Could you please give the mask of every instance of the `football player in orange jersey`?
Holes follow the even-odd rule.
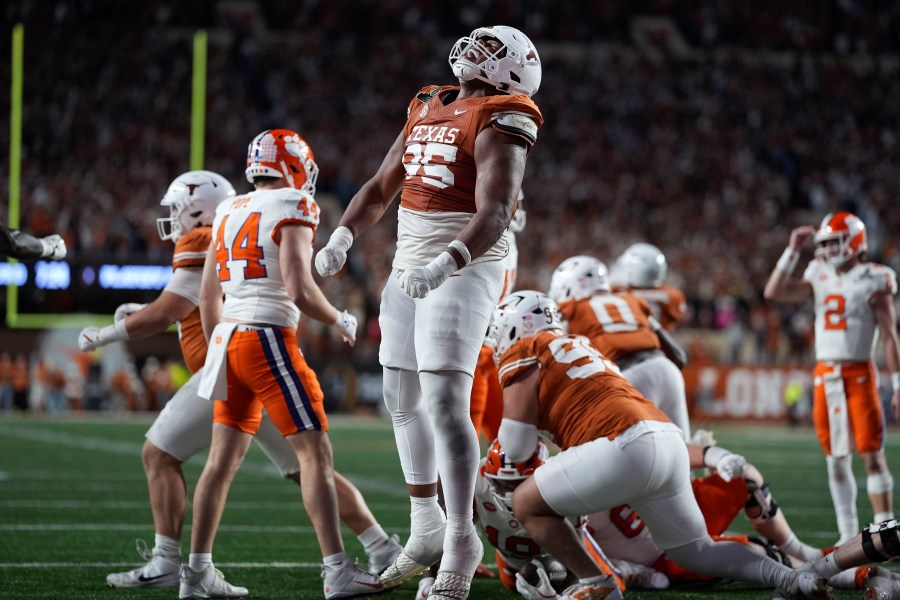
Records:
[[[207,343],[202,331],[198,309],[201,271],[212,236],[211,227],[216,207],[220,202],[235,197],[234,189],[224,177],[210,171],[191,171],[174,178],[161,202],[162,206],[169,208],[170,216],[156,220],[160,237],[175,242],[172,278],[158,298],[149,304],[125,303],[116,310],[114,324],[106,331],[87,327],[79,337],[82,350],[89,351],[120,339],[139,339],[164,331],[174,322],[178,323],[180,341],[185,362],[193,374],[166,405],[148,431],[142,452],[155,528],[155,544],[150,552],[140,540],[137,548],[147,562],[134,570],[107,575],[107,582],[111,587],[134,588],[178,588],[181,562],[181,534],[187,506],[187,495],[181,463],[210,446],[214,405],[197,395],[201,368],[206,357]],[[356,487],[344,477],[335,472],[335,481],[342,520],[357,534],[369,557],[370,569],[379,574],[401,550],[399,544],[387,535],[375,519]],[[264,416],[255,439],[283,477],[300,484],[300,466],[293,450],[268,417]]]
[[[621,599],[617,584],[595,564],[564,516],[588,514],[626,503],[638,510],[658,546],[683,567],[714,576],[753,582],[777,588],[778,597],[830,598],[832,591],[823,577],[797,571],[737,543],[712,541],[691,488],[689,455],[680,430],[654,405],[639,394],[620,374],[614,363],[605,357],[584,337],[564,333],[555,302],[540,292],[522,291],[513,293],[496,308],[491,328],[504,396],[504,415],[498,440],[513,464],[531,457],[538,442],[538,430],[549,433],[562,451],[535,470],[534,475],[516,488],[511,508],[538,543],[580,578],[567,594]],[[526,592],[528,583],[516,578]]]
[[[0,223],[0,255],[18,259],[47,258],[54,260],[60,260],[66,257],[67,252],[65,243],[62,237],[56,233],[42,238],[38,238],[18,230],[13,230]]]
[[[840,539],[838,545],[855,535],[859,528],[856,480],[852,471],[852,451],[858,452],[867,474],[867,490],[876,523],[893,518],[893,477],[889,471],[884,450],[884,417],[877,389],[877,379],[872,353],[879,333],[883,340],[885,361],[893,389],[892,408],[895,419],[900,418],[900,353],[893,297],[897,292],[896,274],[889,267],[867,261],[866,227],[857,216],[845,211],[826,215],[818,229],[802,225],[791,232],[789,244],[776,265],[764,290],[765,299],[782,302],[801,303],[813,298],[815,307],[815,338],[817,365],[814,372],[813,420],[821,446],[826,455],[830,490],[835,508]],[[794,275],[803,245],[812,238],[816,246],[815,255],[800,279]]]
[[[448,57],[459,86],[425,86],[409,103],[406,123],[375,174],[352,199],[329,243],[316,255],[317,272],[326,277],[341,269],[354,238],[381,218],[392,201],[401,191],[394,270],[384,288],[379,320],[382,334],[379,358],[382,365],[385,402],[392,419],[403,472],[411,498],[411,534],[403,552],[381,578],[385,583],[405,582],[441,559],[441,565],[430,597],[464,599],[484,550],[472,521],[472,504],[479,453],[478,437],[468,416],[473,374],[490,316],[504,286],[502,259],[508,251],[503,234],[509,224],[522,182],[527,156],[535,142],[543,117],[530,97],[538,90],[542,72],[537,50],[525,34],[508,26],[481,27],[455,43]],[[437,501],[438,473],[443,484],[446,518]]]
[[[642,242],[631,245],[617,259],[613,269],[614,282],[613,290],[617,292],[628,292],[646,301],[650,307],[655,318],[667,331],[673,331],[686,311],[686,302],[684,294],[681,290],[665,284],[667,269],[667,262],[665,257],[657,247],[651,244]]]
[[[686,360],[686,353],[668,332],[664,330],[653,316],[647,302],[627,292],[612,294],[606,265],[594,257],[582,255],[566,259],[554,270],[548,295],[557,303],[569,332],[588,337],[594,346],[607,357],[615,361],[625,377],[645,397],[652,401],[682,430],[685,441],[691,437],[684,380],[680,370]]]

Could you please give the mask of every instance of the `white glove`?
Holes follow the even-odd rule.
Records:
[[[129,336],[125,327],[124,319],[112,325],[109,325],[102,328],[92,327],[84,328],[80,333],[78,339],[78,345],[80,350],[84,352],[89,352],[113,342],[129,340]]]
[[[458,270],[457,262],[446,250],[424,267],[416,267],[407,269],[401,273],[398,279],[399,284],[406,294],[415,299],[425,298],[430,291],[438,287],[452,274]]]
[[[737,477],[742,476],[744,467],[747,463],[746,459],[741,455],[732,453],[720,447],[713,446],[708,448],[704,451],[704,463],[707,467],[715,469],[719,475],[724,481],[728,482]]]
[[[347,251],[352,246],[353,240],[353,235],[349,228],[340,225],[332,234],[326,246],[319,251],[315,257],[315,265],[318,272],[321,276],[329,276],[333,275],[341,269],[346,261]]]
[[[512,217],[509,226],[509,230],[513,233],[519,233],[523,231],[526,225],[527,217],[526,211],[520,207],[519,207]]]
[[[135,303],[125,303],[116,308],[114,315],[114,322],[118,323],[120,321],[124,320],[127,316],[144,308],[147,304]]]
[[[52,260],[60,260],[66,257],[67,251],[65,243],[62,237],[56,234],[51,235],[40,239],[39,240],[43,247],[42,257],[51,259]]]
[[[346,311],[339,311],[337,318],[333,326],[336,327],[339,334],[344,340],[346,342],[352,346],[355,344],[357,327],[358,323],[356,317]]]
[[[696,429],[690,440],[690,443],[704,447],[717,445],[717,442],[712,431],[703,429]]]
[[[516,589],[522,596],[528,600],[549,600],[558,599],[559,597],[550,582],[549,576],[543,566],[539,566],[536,570],[538,581],[538,585],[534,586],[527,581],[520,571],[516,573]]]

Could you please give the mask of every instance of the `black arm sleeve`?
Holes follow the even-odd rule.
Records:
[[[19,231],[12,230],[3,225],[0,225],[0,255],[3,255],[19,259],[25,259],[38,258],[43,255],[43,246],[38,238]]]

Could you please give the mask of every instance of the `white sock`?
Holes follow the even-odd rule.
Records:
[[[780,549],[789,555],[801,559],[805,562],[808,562],[820,558],[822,555],[821,551],[800,541],[795,534],[791,534],[790,538],[785,542],[780,545]]]
[[[181,557],[181,549],[180,540],[175,539],[165,536],[159,534],[155,534],[155,548],[161,556],[168,557]]]
[[[471,513],[467,516],[450,515],[447,520],[447,529],[443,545],[444,553],[441,562],[441,570],[453,572],[471,574],[477,566],[483,554],[483,545],[475,530]]]
[[[446,519],[443,511],[438,503],[438,495],[425,498],[411,497],[411,537],[420,536],[425,536],[439,529],[443,529]]]
[[[874,515],[873,523],[880,523],[889,520],[894,519],[894,515],[893,511],[887,511],[885,512],[879,512]]]
[[[856,505],[857,495],[857,485],[852,469],[851,456],[835,457],[830,455],[827,459],[829,486],[836,514],[838,529],[840,536],[839,543],[842,543],[856,535],[859,531],[859,525]]]
[[[828,579],[828,583],[833,587],[841,589],[856,589],[856,577],[858,569],[864,569],[869,570],[865,567],[858,567],[844,570],[829,578]]]
[[[836,565],[834,553],[831,553],[814,561],[810,566],[820,575],[828,580],[844,570]]]
[[[212,553],[190,553],[189,558],[189,568],[196,572],[200,572],[205,571],[208,566],[212,563]]]
[[[382,527],[376,523],[358,535],[357,538],[364,548],[364,550],[367,554],[379,546],[389,541],[389,537]]]
[[[439,557],[443,543],[446,518],[438,503],[437,495],[432,497],[424,498],[411,497],[411,519],[410,536],[404,548],[404,552],[415,560],[431,561],[437,553]]]
[[[342,569],[347,561],[347,555],[344,551],[323,557],[323,565],[326,573],[331,573]]]

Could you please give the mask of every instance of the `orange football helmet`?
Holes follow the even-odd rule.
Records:
[[[538,437],[538,444],[533,454],[527,460],[517,463],[509,461],[498,440],[493,440],[488,449],[486,460],[482,468],[482,472],[487,478],[493,487],[495,499],[499,501],[511,510],[512,494],[516,487],[533,474],[535,470],[549,459],[549,451],[543,440]]]
[[[311,148],[298,133],[285,129],[272,129],[258,134],[248,146],[246,177],[252,184],[257,176],[281,178],[292,188],[314,195],[318,171]]]
[[[815,256],[837,266],[867,250],[867,243],[865,225],[856,215],[845,211],[840,211],[826,215],[814,237],[814,241],[816,245]],[[837,244],[829,243],[836,240]]]

